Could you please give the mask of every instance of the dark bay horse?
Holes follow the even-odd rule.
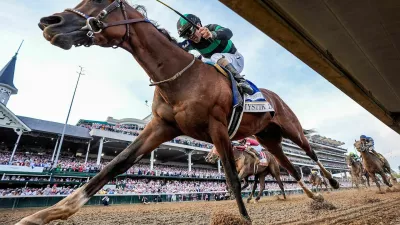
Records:
[[[233,190],[240,213],[243,218],[250,220],[241,196],[240,183],[237,175],[228,128],[232,107],[232,94],[230,81],[213,67],[202,62],[173,43],[148,20],[140,8],[131,6],[124,0],[84,0],[75,7],[40,19],[39,26],[43,31],[44,38],[54,45],[66,50],[74,46],[86,46],[97,45],[103,47],[120,47],[130,53],[146,72],[150,79],[156,83],[152,107],[152,119],[136,139],[101,171],[86,184],[53,206],[38,212],[21,220],[19,224],[44,224],[57,219],[66,219],[75,213],[110,180],[117,175],[123,173],[140,160],[144,155],[148,154],[161,144],[181,135],[186,135],[202,141],[213,143],[219,154],[224,167],[228,185]],[[304,150],[308,156],[318,164],[325,177],[329,179],[331,186],[339,189],[339,184],[320,162],[303,134],[301,124],[293,112],[279,96],[268,90],[260,88],[262,93],[271,103],[275,110],[274,118],[270,113],[244,113],[240,127],[233,139],[236,140],[255,135],[260,143],[272,153],[283,167],[294,177],[310,198],[320,199],[305,186],[299,174],[283,152],[281,142],[283,137],[290,139]]]
[[[282,192],[284,199],[286,199],[286,195],[285,193],[283,184],[280,178],[280,170],[279,165],[275,158],[272,154],[267,151],[263,151],[266,155],[267,165],[257,165],[254,157],[244,150],[240,150],[234,147],[233,152],[235,160],[236,168],[239,174],[239,180],[244,180],[244,184],[241,189],[243,190],[249,186],[249,177],[253,175],[255,176],[254,183],[252,189],[252,191],[247,200],[248,204],[250,202],[254,194],[257,187],[257,183],[260,182],[260,189],[255,201],[258,202],[262,194],[265,189],[265,178],[269,173],[276,180]],[[218,153],[214,147],[206,157],[206,161],[212,163],[216,163],[219,157]]]
[[[381,190],[380,185],[376,176],[376,173],[380,175],[383,181],[388,187],[392,187],[392,185],[389,181],[385,173],[389,174],[393,181],[394,182],[396,178],[391,174],[391,169],[389,164],[387,160],[382,156],[385,160],[383,161],[377,157],[377,156],[370,152],[367,148],[363,147],[361,141],[355,141],[354,146],[361,154],[362,158],[363,165],[369,175],[376,184],[379,189],[380,192]]]
[[[319,190],[318,188],[319,186],[321,190],[322,189],[322,185],[326,186],[325,187],[325,190],[328,191],[327,184],[326,180],[321,176],[316,173],[311,173],[310,178],[309,176],[309,181],[312,185],[312,187],[316,186],[316,192],[320,191]]]
[[[367,188],[367,183],[369,187],[370,185],[369,180],[369,176],[367,172],[365,170],[361,162],[359,161],[354,160],[350,155],[346,156],[346,160],[347,164],[350,168],[352,179],[352,186],[354,183],[356,187],[359,188],[359,185],[360,183],[366,186]],[[364,174],[366,178],[366,179],[363,178]]]

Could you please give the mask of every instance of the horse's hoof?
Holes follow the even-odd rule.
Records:
[[[43,222],[30,220],[26,218],[25,218],[21,220],[17,223],[14,225],[40,225],[44,224]]]
[[[329,182],[332,188],[337,189],[339,188],[339,182],[332,178],[328,180],[330,181]]]
[[[242,218],[250,224],[252,224],[252,220],[251,220],[250,216],[243,216]]]
[[[317,193],[317,195],[316,193],[312,199],[318,202],[323,202],[324,200],[324,198],[321,194]]]
[[[250,203],[251,201],[251,199],[247,199],[247,203]]]

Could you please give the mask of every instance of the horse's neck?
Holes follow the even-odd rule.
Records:
[[[131,53],[137,61],[142,67],[153,81],[162,81],[170,78],[189,64],[193,60],[193,56],[181,49],[173,43],[171,42],[152,25],[149,23],[135,23],[130,25],[131,27],[130,39],[128,43],[124,43],[123,48]],[[185,82],[185,79],[181,78],[162,86],[164,88],[173,88],[172,86],[180,85],[179,82]],[[138,18],[142,17],[138,12],[131,9],[128,13],[128,18]],[[168,90],[169,93],[173,90]]]

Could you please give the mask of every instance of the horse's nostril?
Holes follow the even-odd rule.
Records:
[[[61,23],[62,19],[62,17],[60,16],[50,16],[48,17],[44,17],[40,19],[40,23],[45,26],[53,25],[56,24]]]

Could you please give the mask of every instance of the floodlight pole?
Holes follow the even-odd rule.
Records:
[[[54,170],[57,166],[58,161],[60,153],[62,146],[65,133],[65,132],[69,118],[71,110],[74,100],[76,92],[80,79],[81,75],[85,75],[83,73],[83,68],[82,66],[78,66],[80,67],[80,71],[76,73],[80,74],[78,76],[78,77],[73,95],[69,108],[69,110],[67,116],[66,121],[64,125],[61,137],[58,148],[57,152],[56,157],[53,163],[52,167]]]

